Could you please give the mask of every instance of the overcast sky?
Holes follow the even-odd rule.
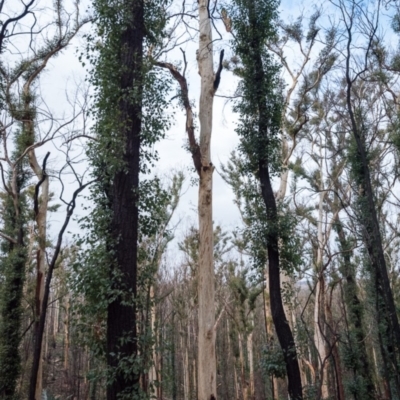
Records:
[[[215,223],[223,226],[225,230],[230,231],[240,224],[239,212],[233,202],[233,194],[227,184],[223,181],[218,172],[222,163],[226,163],[231,153],[236,147],[238,143],[238,138],[235,132],[235,122],[236,118],[231,109],[232,104],[225,98],[215,97],[214,106],[213,129],[211,147],[212,159],[215,166],[214,181],[213,210]],[[159,152],[160,159],[154,172],[161,176],[169,176],[176,170],[184,170],[186,177],[183,194],[177,213],[173,222],[181,221],[179,230],[183,232],[193,223],[197,224],[197,186],[190,185],[191,178],[196,177],[193,167],[192,158],[188,151],[184,149],[187,138],[185,130],[185,112],[178,107],[175,111],[174,123],[166,138],[160,141],[155,148]],[[77,84],[84,82],[87,73],[78,60],[78,54],[84,50],[85,41],[81,33],[61,55],[50,62],[46,72],[40,82],[40,89],[48,107],[56,116],[67,115],[72,112],[66,100],[66,92],[73,93]],[[196,41],[183,44],[188,61],[188,69],[187,74],[191,99],[196,103],[195,111],[199,111],[197,107],[199,95],[199,78],[197,70],[196,51],[198,45]],[[281,18],[294,20],[302,9],[305,16],[311,15],[312,10],[311,6],[289,0],[283,0],[281,7]],[[238,82],[229,71],[223,71],[221,83],[217,95],[232,95]],[[224,48],[226,57],[230,56],[229,43],[229,37],[220,25],[216,25],[223,35],[224,40],[217,40],[214,45],[214,60],[216,67],[220,49]],[[43,158],[47,151],[51,150],[50,164],[55,168],[62,162],[62,154],[48,146],[38,150],[39,159]],[[64,217],[63,212],[52,215],[51,220],[52,227],[50,232],[58,232],[58,228]],[[38,3],[43,7],[43,19],[48,11],[47,7],[52,4],[52,0],[42,0]],[[179,61],[182,55],[178,50],[168,55],[169,61]],[[52,190],[60,193],[60,186],[54,179],[51,183]],[[69,198],[75,186],[72,184],[67,186],[65,197]],[[69,231],[74,232],[79,232],[78,223],[72,222]],[[80,206],[88,203],[82,196],[79,202]],[[84,212],[81,206],[77,211],[77,215],[83,216]],[[79,152],[79,143],[74,146]],[[72,178],[67,178],[67,183],[72,182]],[[84,10],[86,2],[81,2]],[[175,87],[171,96],[177,92]],[[293,55],[288,56],[295,62]],[[67,5],[72,0],[65,0]],[[81,171],[86,167],[82,164]],[[214,33],[214,38],[219,36]]]

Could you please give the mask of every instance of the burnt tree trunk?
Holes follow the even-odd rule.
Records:
[[[121,294],[115,297],[108,307],[107,328],[107,361],[114,374],[114,378],[107,389],[107,400],[115,400],[125,392],[133,393],[139,391],[139,372],[126,374],[121,369],[121,361],[134,358],[137,352],[136,306],[135,301],[137,293],[138,205],[140,140],[141,128],[142,94],[142,66],[144,29],[143,2],[135,0],[126,0],[126,9],[130,14],[127,18],[127,23],[121,35],[121,44],[118,58],[121,70],[120,83],[121,99],[118,106],[119,110],[121,136],[123,137],[124,145],[123,159],[125,167],[115,173],[112,179],[112,237],[115,255],[115,263],[111,266],[110,273],[114,290],[121,290]]]
[[[257,149],[258,171],[262,194],[266,210],[268,226],[269,227],[266,239],[267,245],[270,304],[272,317],[279,342],[283,352],[288,380],[288,390],[291,399],[303,399],[300,371],[292,332],[285,314],[281,293],[278,218],[277,205],[271,182],[268,151],[271,145],[270,141],[269,122],[272,116],[267,106],[270,100],[266,98],[265,88],[271,84],[266,76],[260,49],[261,44],[257,37],[258,25],[254,0],[250,0],[248,4],[249,18],[249,28],[253,36],[249,43],[252,69],[251,74],[253,81],[251,85],[254,90],[253,100],[257,109],[258,127],[257,140],[260,144]]]
[[[269,272],[269,284],[271,312],[273,321],[280,345],[283,351],[287,372],[289,396],[293,399],[302,399],[302,388],[300,372],[293,335],[284,311],[280,285],[280,270],[279,249],[278,244],[279,238],[277,229],[271,228],[268,234],[267,241],[268,264]],[[268,168],[268,164],[266,160],[260,160],[259,165],[259,171],[262,193],[267,212],[269,225],[276,227],[277,221],[277,209]]]

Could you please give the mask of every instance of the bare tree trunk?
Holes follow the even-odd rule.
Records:
[[[217,398],[216,381],[215,331],[214,272],[213,247],[212,191],[212,179],[214,167],[211,162],[210,144],[212,129],[213,103],[215,89],[215,79],[213,65],[213,56],[211,22],[209,12],[209,0],[199,0],[199,41],[198,62],[201,81],[201,89],[199,109],[200,131],[200,144],[201,166],[199,173],[200,178],[198,206],[199,224],[199,265],[198,288],[198,379],[198,400],[213,400]]]
[[[250,400],[254,400],[255,396],[255,392],[254,373],[254,367],[253,346],[253,331],[248,334],[247,341],[247,351],[249,363],[249,392]]]
[[[180,84],[184,106],[186,110],[186,130],[188,134],[189,144],[195,168],[199,176],[198,208],[199,228],[199,260],[198,283],[198,345],[197,368],[197,386],[198,400],[211,400],[216,399],[216,365],[215,342],[215,328],[214,274],[213,245],[212,194],[212,179],[214,167],[211,161],[210,145],[212,129],[212,116],[214,96],[219,84],[222,69],[223,51],[221,51],[219,69],[214,75],[213,62],[213,53],[211,24],[209,12],[209,0],[199,0],[199,48],[197,57],[201,82],[201,89],[199,109],[200,131],[200,144],[197,143],[194,132],[193,114],[188,95],[188,88],[185,76],[180,73],[172,64],[158,62],[154,63],[163,68],[169,69],[172,75]]]
[[[314,315],[314,341],[318,356],[319,383],[320,391],[320,395],[323,400],[329,396],[328,389],[327,375],[326,371],[327,355],[325,339],[325,322],[323,317],[324,313],[325,291],[325,280],[323,274],[322,273],[317,277]]]
[[[150,392],[153,396],[156,388],[154,384],[157,380],[157,373],[156,369],[157,361],[157,355],[154,346],[153,342],[150,349],[152,359],[148,376],[148,380]],[[154,303],[154,285],[151,285],[150,290],[150,327],[151,331],[156,339],[155,329],[156,317],[156,306]]]
[[[329,396],[328,378],[325,367],[327,363],[326,338],[325,331],[325,320],[324,316],[325,304],[325,280],[323,268],[323,254],[325,242],[323,232],[323,220],[324,216],[323,209],[324,201],[325,197],[323,168],[321,166],[320,171],[320,192],[319,197],[318,220],[317,226],[318,232],[318,244],[316,266],[316,277],[317,279],[315,291],[314,324],[314,341],[318,357],[319,383],[319,395],[323,400]],[[322,154],[320,154],[320,158],[322,159]]]
[[[66,297],[65,311],[64,328],[64,347],[63,351],[64,355],[63,365],[65,372],[66,376],[68,374],[69,356],[69,324],[70,320],[69,318],[70,298],[68,294]]]
[[[181,338],[181,348],[183,371],[183,384],[184,400],[189,400],[190,386],[190,368],[189,363],[188,344],[188,340],[187,333],[182,323],[181,330],[182,331]]]
[[[239,352],[240,372],[240,382],[242,397],[240,397],[244,400],[248,400],[248,393],[246,380],[245,371],[245,363],[243,351],[244,344],[243,343],[243,337],[241,333],[238,333],[238,342]]]

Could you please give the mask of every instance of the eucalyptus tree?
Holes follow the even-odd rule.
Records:
[[[97,182],[91,194],[96,206],[92,214],[91,231],[86,240],[92,251],[88,253],[87,262],[101,263],[107,269],[100,272],[104,277],[101,290],[102,300],[98,307],[107,309],[106,355],[108,370],[107,399],[141,397],[139,381],[143,366],[139,352],[143,332],[139,331],[137,318],[141,305],[138,291],[140,282],[138,262],[139,225],[142,231],[151,230],[152,209],[148,204],[155,204],[152,199],[151,184],[140,176],[149,172],[154,156],[150,148],[160,137],[168,126],[168,122],[163,114],[165,103],[163,95],[168,88],[168,80],[162,81],[152,68],[152,61],[147,55],[160,47],[165,20],[165,7],[167,3],[154,1],[146,2],[133,0],[113,1],[95,0],[94,5],[94,15],[96,19],[96,32],[88,36],[89,60],[93,65],[91,80],[95,88],[95,138],[89,149],[89,156]],[[146,214],[150,208],[150,215]]]
[[[265,222],[263,237],[266,248],[266,253],[265,257],[268,261],[270,298],[271,312],[279,342],[282,349],[287,371],[289,396],[294,399],[299,399],[303,398],[300,372],[293,335],[284,311],[281,292],[280,277],[280,254],[279,242],[282,232],[282,221],[279,221],[279,214],[273,189],[271,178],[279,170],[279,135],[280,131],[283,101],[281,91],[281,83],[279,77],[279,68],[266,48],[266,44],[275,33],[277,3],[272,1],[254,2],[250,1],[237,1],[231,15],[232,21],[232,26],[235,36],[233,43],[235,52],[240,59],[241,65],[240,74],[242,78],[240,85],[241,99],[235,107],[240,116],[238,132],[241,139],[240,150],[245,160],[244,165],[245,173],[250,176],[254,174],[259,182],[261,193],[257,190],[249,195],[256,197],[260,196],[264,204]]]
[[[198,383],[197,387],[199,400],[216,400],[217,392],[216,380],[217,376],[215,344],[215,305],[213,243],[212,194],[213,175],[214,167],[211,160],[211,140],[213,117],[213,100],[221,79],[222,64],[225,51],[221,50],[218,71],[214,73],[213,57],[212,18],[209,0],[200,0],[198,4],[199,26],[199,47],[196,55],[201,79],[199,110],[198,114],[200,131],[198,141],[195,134],[194,118],[192,106],[189,97],[188,85],[185,74],[187,65],[186,57],[184,53],[184,69],[181,73],[178,68],[170,63],[158,61],[157,65],[168,70],[180,85],[182,102],[186,113],[186,131],[188,135],[188,145],[199,180],[198,205],[199,231],[198,313]]]

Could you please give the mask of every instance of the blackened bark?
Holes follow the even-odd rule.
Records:
[[[268,216],[268,224],[270,228],[267,239],[268,264],[269,268],[269,285],[271,313],[278,339],[283,352],[287,371],[289,395],[291,399],[302,399],[302,388],[300,371],[295,346],[294,339],[289,325],[285,315],[282,299],[280,280],[280,266],[278,242],[279,238],[277,228],[277,209],[275,197],[272,188],[268,169],[268,165],[265,160],[259,161],[259,170],[262,193]]]
[[[116,260],[110,271],[114,290],[120,290],[123,294],[116,297],[108,306],[107,330],[107,362],[114,375],[114,379],[107,389],[107,400],[115,400],[124,392],[131,395],[139,390],[139,375],[135,366],[131,362],[135,362],[137,350],[136,308],[135,304],[137,288],[138,199],[139,177],[139,161],[142,101],[142,65],[144,28],[143,5],[143,0],[126,0],[125,12],[130,12],[129,20],[121,37],[121,48],[119,58],[121,71],[120,89],[123,95],[119,105],[120,127],[125,143],[123,159],[126,167],[113,176],[112,195],[112,236]],[[126,364],[133,369],[128,373],[121,368],[120,361],[128,358],[132,361]]]
[[[268,101],[264,90],[270,84],[265,73],[260,48],[263,44],[258,41],[257,33],[258,26],[254,0],[248,1],[250,31],[254,35],[249,44],[252,63],[251,75],[253,80],[251,84],[254,91],[254,99],[258,112],[258,141],[259,145],[256,150],[257,155],[259,179],[261,184],[262,195],[266,210],[268,226],[267,241],[268,266],[269,270],[269,284],[271,313],[278,339],[283,352],[287,373],[289,397],[298,400],[303,399],[301,377],[293,335],[285,314],[282,298],[280,278],[279,238],[277,205],[272,187],[269,166],[270,137],[269,124],[271,116],[267,107]]]

